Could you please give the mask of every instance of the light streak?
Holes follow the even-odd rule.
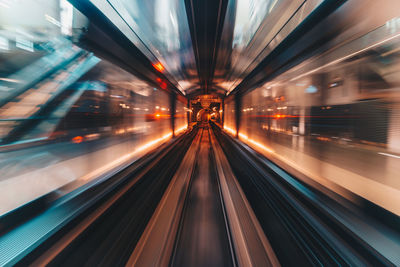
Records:
[[[19,80],[7,78],[0,78],[0,80],[8,82],[19,83],[21,83],[21,81]]]
[[[167,139],[172,137],[172,132],[169,133],[161,137],[148,142],[145,144],[139,147],[130,153],[128,153],[109,163],[100,168],[97,168],[97,169],[82,177],[80,178],[83,180],[90,180],[105,173],[107,171],[109,171],[114,168],[118,166],[134,156],[143,151]]]
[[[395,155],[387,153],[382,152],[378,152],[378,154],[386,156],[391,157],[398,159],[400,159],[400,156]]]
[[[239,137],[240,137],[245,140],[261,149],[266,151],[270,153],[276,153],[273,150],[258,142],[254,140],[249,138],[248,136],[241,133],[239,133]]]
[[[174,131],[175,136],[176,135],[183,131],[187,129],[187,126],[184,126]]]
[[[316,72],[330,66],[335,64],[352,57],[357,55],[363,52],[376,47],[394,39],[400,37],[400,33],[385,39],[381,41],[366,47],[358,51],[352,53],[348,55],[342,57],[331,62],[321,66],[313,70],[307,72],[291,79],[290,81],[294,81],[299,79],[303,77]]]
[[[233,129],[226,126],[224,126],[224,130],[225,130],[233,135],[236,135],[236,131]]]

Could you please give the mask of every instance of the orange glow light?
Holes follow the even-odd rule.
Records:
[[[135,149],[134,151],[119,157],[115,160],[112,162],[102,166],[102,167],[98,168],[90,173],[86,175],[79,179],[87,180],[94,179],[92,178],[97,177],[101,174],[114,168],[127,160],[132,158],[134,156],[138,155],[138,153],[143,152],[150,148],[151,148],[161,142],[167,140],[167,139],[172,137],[172,132],[166,134],[159,138],[152,140],[149,142]]]
[[[160,118],[161,116],[161,114],[157,113],[155,115],[156,118]]]
[[[72,142],[77,144],[82,142],[83,141],[83,137],[81,136],[74,136],[76,137],[72,138]]]
[[[254,140],[249,138],[247,135],[240,133],[239,132],[239,137],[241,137],[241,138],[246,140],[248,142],[256,146],[261,149],[266,151],[270,153],[274,153],[274,150],[273,150],[266,146]]]
[[[158,63],[152,64],[154,68],[160,72],[163,72],[165,69],[163,65],[159,62]]]
[[[277,119],[284,118],[287,117],[285,116],[287,115],[277,114],[273,116]]]
[[[176,135],[183,131],[187,129],[187,126],[185,126],[180,128],[176,130],[175,130],[174,134]]]
[[[162,137],[149,142],[142,146],[141,146],[134,151],[135,153],[138,152],[142,151],[154,145],[159,142],[171,137],[172,137],[172,133],[173,132],[169,133],[163,136]]]
[[[236,131],[233,129],[226,126],[224,126],[224,128],[225,130],[233,135],[236,135]]]

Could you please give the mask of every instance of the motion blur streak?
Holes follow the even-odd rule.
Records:
[[[306,76],[319,71],[330,66],[341,62],[349,58],[353,57],[366,51],[374,48],[384,44],[390,41],[399,37],[400,37],[400,34],[396,34],[396,35],[390,37],[386,39],[379,42],[373,44],[367,47],[350,54],[345,56],[341,58],[339,58],[331,62],[321,66],[313,70],[303,74],[291,79],[290,81],[295,81]]]
[[[136,150],[133,152],[139,152],[149,148],[150,147],[162,141],[171,137],[172,135],[172,133],[170,133],[165,135],[160,138],[153,140],[141,146]]]
[[[172,137],[172,133],[170,133],[165,135],[160,138],[153,140],[139,147],[132,152],[121,156],[116,160],[102,167],[98,168],[94,171],[86,175],[81,178],[83,180],[91,180],[107,172],[120,165],[133,157],[138,155],[141,152],[143,152],[151,148],[155,148],[153,147],[160,144],[158,143],[165,141],[170,138]]]
[[[187,126],[184,126],[174,131],[174,134],[177,135],[183,131],[187,129]]]
[[[395,158],[400,159],[400,156],[395,155],[387,153],[379,152],[378,154],[391,157]]]
[[[258,142],[251,139],[247,136],[241,133],[239,133],[239,137],[243,138],[244,139],[248,142],[256,146],[261,149],[266,151],[270,153],[274,153],[275,152],[261,143]]]
[[[295,169],[299,176],[304,175],[313,179],[346,197],[354,193],[400,216],[400,185],[398,177],[400,170],[397,162],[400,157],[399,114],[399,75],[400,15],[390,11],[400,2],[390,1],[381,6],[385,11],[380,12],[374,21],[367,21],[363,18],[374,16],[374,4],[365,9],[365,14],[371,14],[356,21],[352,20],[355,14],[347,10],[353,5],[357,5],[356,1],[350,1],[337,12],[346,23],[347,31],[339,30],[335,39],[329,42],[314,55],[257,86],[244,94],[241,100],[240,129],[239,137],[254,148],[263,150],[262,145],[276,152],[268,156],[280,163],[283,168]],[[225,99],[225,129],[235,124],[235,101],[233,97]]]
[[[24,0],[0,0],[0,266],[125,266],[129,265],[152,266],[400,266],[400,0]]]
[[[224,126],[224,129],[233,135],[236,135],[236,131],[234,129],[227,127],[229,126]]]
[[[85,16],[64,0],[48,0],[45,5],[40,1],[35,0],[24,3],[17,1],[6,1],[9,8],[0,10],[0,168],[0,198],[1,204],[0,215],[11,211],[20,206],[71,183],[82,185],[82,181],[90,181],[107,170],[136,159],[151,147],[167,140],[187,123],[187,116],[182,116],[187,99],[177,98],[172,101],[178,116],[172,125],[170,94],[165,90],[168,85],[164,82],[158,84],[145,81],[118,66],[112,58],[100,59],[91,52],[78,46],[85,29],[92,27],[91,23]],[[164,68],[163,64],[159,63],[153,66],[162,72]]]

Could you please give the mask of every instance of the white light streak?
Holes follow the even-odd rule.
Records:
[[[317,68],[300,75],[291,79],[290,81],[294,81],[299,79],[305,76],[309,75],[325,68],[333,65],[347,59],[357,55],[363,52],[381,45],[396,38],[400,37],[400,33],[385,39],[381,41],[366,47],[358,51],[357,51],[328,63]]]
[[[400,159],[400,156],[395,155],[387,153],[382,152],[378,152],[378,154],[386,156],[391,157],[398,159]]]

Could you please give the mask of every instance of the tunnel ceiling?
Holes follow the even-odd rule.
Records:
[[[68,0],[90,19],[91,23],[98,21],[94,14],[100,14],[121,33],[130,44],[126,46],[125,50],[129,51],[132,45],[146,57],[153,71],[159,72],[161,79],[189,98],[195,97],[202,94],[212,94],[220,96],[225,96],[241,85],[254,71],[263,72],[258,67],[280,42],[324,1],[281,0],[146,0]],[[100,34],[96,42],[102,43]]]
[[[186,11],[187,13],[193,47],[197,68],[199,80],[199,89],[206,94],[209,93],[215,89],[215,84],[213,84],[213,79],[219,45],[228,1],[226,0],[185,0]]]

